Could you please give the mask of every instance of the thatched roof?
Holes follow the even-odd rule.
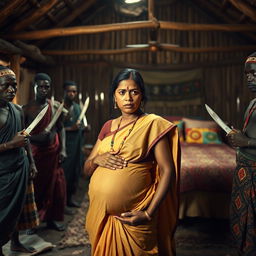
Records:
[[[179,0],[172,0],[142,1],[144,5],[141,11],[136,9],[136,15],[132,16],[128,21],[123,23],[91,24],[91,20],[98,15],[104,15],[105,8],[111,8],[113,12],[121,12],[125,5],[119,5],[123,0],[33,0],[2,0],[0,3],[0,21],[1,29],[0,52],[23,55],[37,62],[47,63],[52,60],[46,55],[54,55],[52,51],[47,51],[49,40],[52,42],[58,37],[73,36],[81,34],[94,34],[115,31],[145,28],[155,31],[163,29],[167,30],[196,31],[228,31],[231,33],[240,33],[243,42],[243,46],[238,46],[244,50],[252,50],[256,41],[256,0],[181,0],[185,4],[189,4],[205,15],[209,15],[209,24],[193,24],[168,20],[158,20],[154,13],[154,7],[165,8],[165,6],[173,4]],[[158,47],[160,43],[161,48],[167,50],[172,50],[183,51],[199,52],[204,50],[195,47],[195,49],[169,45],[168,42],[156,42],[156,33],[150,33],[148,40],[149,45],[145,49],[154,50],[153,47]],[[131,48],[119,49],[111,48],[107,49],[101,54],[108,54],[115,51],[121,50],[125,52],[134,51],[140,51],[142,47],[135,47]],[[92,53],[90,48],[80,54]],[[203,51],[211,51],[216,50],[209,47]],[[129,16],[129,10],[124,14]],[[136,42],[137,45],[146,42]],[[235,46],[233,49],[229,48],[228,50],[236,50]],[[41,53],[43,50],[45,55]],[[223,51],[226,49],[219,49]]]

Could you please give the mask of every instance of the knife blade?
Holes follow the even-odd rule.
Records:
[[[219,116],[206,104],[205,105],[206,109],[209,114],[213,119],[227,134],[231,132],[233,130],[228,126],[227,126]]]
[[[35,118],[28,127],[27,127],[23,133],[27,135],[31,134],[30,133],[36,126],[41,120],[44,116],[48,109],[49,105],[47,104],[48,105],[44,107]]]
[[[55,114],[52,119],[48,125],[45,129],[46,132],[49,132],[55,124],[57,121],[63,110],[64,106],[64,102],[60,104]]]
[[[85,100],[83,108],[81,112],[77,121],[80,122],[81,122],[81,121],[83,118],[88,108],[90,99],[88,96],[86,100]]]

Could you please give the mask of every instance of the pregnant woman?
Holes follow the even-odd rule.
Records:
[[[124,69],[117,75],[112,84],[111,93],[115,108],[119,108],[121,116],[115,119],[107,121],[102,128],[97,141],[90,155],[84,165],[84,171],[86,175],[91,176],[89,188],[89,196],[90,204],[86,219],[86,226],[92,247],[92,256],[143,256],[152,255],[175,256],[174,234],[177,222],[178,212],[179,171],[180,165],[180,151],[177,127],[172,123],[154,114],[142,113],[141,106],[146,100],[144,82],[139,72],[133,69]]]

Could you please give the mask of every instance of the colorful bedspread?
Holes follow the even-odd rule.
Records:
[[[181,146],[182,153],[181,172],[181,183],[180,192],[196,191],[194,190],[201,191],[224,192],[231,192],[232,184],[232,174],[235,168],[236,164],[235,159],[236,151],[232,148],[225,144],[202,144],[186,143],[182,143]]]

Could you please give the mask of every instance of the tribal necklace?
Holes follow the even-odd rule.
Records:
[[[122,116],[120,119],[118,126],[113,135],[111,140],[110,147],[110,151],[113,152],[119,153],[123,146],[125,141],[132,131],[133,130],[136,123],[140,116],[140,114],[134,121],[131,128],[128,130],[128,134],[125,136],[121,142],[119,147],[117,151],[115,151],[113,147],[114,147],[114,143],[115,137],[120,127],[122,120]]]

